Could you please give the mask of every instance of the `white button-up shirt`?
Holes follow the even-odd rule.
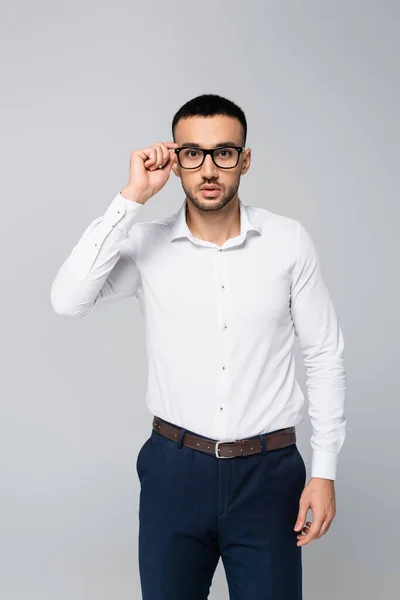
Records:
[[[87,316],[100,304],[135,296],[139,302],[145,322],[148,367],[147,406],[152,414],[205,436],[222,441],[240,439],[302,423],[304,396],[295,377],[294,347],[295,335],[299,339],[304,359],[312,433],[310,442],[312,449],[311,477],[336,479],[337,459],[345,437],[345,376],[343,360],[344,341],[332,301],[322,275],[316,249],[305,227],[296,219],[280,215],[263,208],[244,205],[240,199],[240,234],[225,241],[222,246],[194,237],[186,223],[186,198],[178,211],[169,217],[138,223],[145,206],[125,198],[118,193],[103,215],[90,224],[57,273],[51,289],[51,303],[57,314],[75,318]]]

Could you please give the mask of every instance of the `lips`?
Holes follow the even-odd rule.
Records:
[[[216,186],[204,186],[199,189],[203,190],[219,190],[220,188]]]
[[[202,196],[206,198],[215,198],[219,196],[220,194],[221,189],[219,188],[204,188],[204,187],[200,189]]]

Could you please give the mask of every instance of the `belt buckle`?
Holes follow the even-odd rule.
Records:
[[[233,458],[236,456],[234,455],[225,457],[218,454],[219,448],[219,444],[223,443],[227,443],[222,441],[217,441],[215,444],[215,455],[217,458],[224,459],[228,459]],[[242,446],[241,451],[243,454],[243,448]],[[237,440],[240,441],[242,440]]]

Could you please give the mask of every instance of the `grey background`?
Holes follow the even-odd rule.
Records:
[[[0,596],[9,600],[94,600],[140,598],[137,552],[138,483],[135,471],[136,453],[150,432],[151,416],[144,404],[147,371],[144,348],[144,329],[138,303],[133,299],[100,308],[86,320],[66,320],[51,312],[50,287],[57,270],[89,223],[103,212],[127,181],[130,151],[171,138],[170,124],[176,109],[200,93],[219,93],[237,102],[246,113],[249,128],[247,145],[252,148],[252,164],[239,189],[242,201],[300,219],[313,235],[345,337],[347,382],[347,437],[340,456],[336,483],[337,515],[327,535],[303,548],[304,590],[306,600],[399,598],[400,586],[397,523],[399,500],[398,288],[399,92],[399,3],[390,1],[190,2],[171,0],[167,2],[67,2],[3,2],[1,6],[1,121],[2,383],[0,431]],[[175,212],[185,196],[173,173],[165,188],[146,206],[143,221]],[[305,411],[297,442],[310,472],[309,419]],[[221,561],[214,576],[211,599],[229,598]],[[297,347],[298,378],[304,390],[304,370]]]

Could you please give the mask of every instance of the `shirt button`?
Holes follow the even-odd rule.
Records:
[[[225,366],[224,367],[223,365],[222,370],[225,370]]]
[[[223,288],[221,289],[225,289],[225,286],[224,285],[220,286]]]
[[[225,323],[224,328],[225,329],[227,329],[227,325]]]
[[[223,407],[220,407],[221,412],[223,409]]]

